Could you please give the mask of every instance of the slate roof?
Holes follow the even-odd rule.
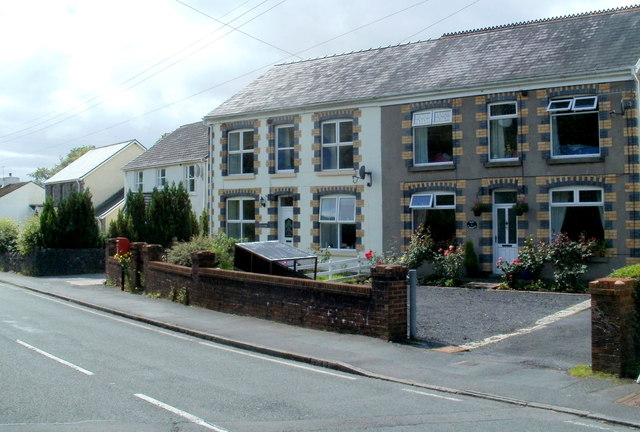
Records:
[[[43,183],[47,184],[67,182],[81,179],[132,143],[138,143],[136,139],[124,142],[96,148],[89,151],[48,179]]]
[[[591,13],[529,22],[444,35],[438,39],[274,66],[262,76],[209,113],[204,119],[224,118],[236,115],[355,101],[462,90],[476,90],[499,84],[518,86],[535,81],[619,72],[627,72],[631,78],[631,69],[640,58],[640,5]]]
[[[0,187],[0,198],[1,198],[28,184],[29,182],[19,182],[17,183],[9,184],[9,185],[2,187]]]
[[[184,125],[174,131],[161,139],[154,145],[145,152],[124,166],[123,171],[141,169],[155,166],[170,165],[197,161],[202,159],[208,155],[208,127],[201,121],[195,123]]]

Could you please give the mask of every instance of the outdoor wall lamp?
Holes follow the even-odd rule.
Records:
[[[266,207],[266,201],[264,196],[260,196],[259,198],[259,202],[261,206],[262,207]]]

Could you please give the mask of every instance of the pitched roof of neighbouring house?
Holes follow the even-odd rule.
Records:
[[[572,77],[604,75],[624,72],[631,76],[631,69],[640,58],[640,5],[591,13],[528,22],[444,35],[438,39],[274,66],[263,75],[208,114],[204,119],[228,117],[234,115],[363,100],[383,99],[416,94],[433,94],[503,85],[517,86]]]
[[[19,182],[17,183],[9,184],[9,185],[2,187],[0,187],[0,198],[1,198],[28,184],[29,182]]]
[[[45,184],[58,183],[78,180],[81,179],[125,148],[130,145],[135,144],[139,145],[143,150],[144,148],[136,139],[127,141],[106,146],[96,148],[89,151],[61,170],[53,176],[44,182]]]
[[[202,121],[181,126],[177,129],[162,138],[154,145],[145,152],[124,166],[123,170],[133,170],[157,166],[177,164],[201,160],[208,155],[208,128]]]

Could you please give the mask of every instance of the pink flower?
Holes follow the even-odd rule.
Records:
[[[452,245],[450,245],[449,248],[450,251],[452,251],[456,248]]]
[[[443,250],[441,247],[438,251],[438,253],[442,253],[443,251]]]
[[[373,254],[372,250],[370,250],[365,254],[365,258],[367,259],[371,259],[373,255]]]

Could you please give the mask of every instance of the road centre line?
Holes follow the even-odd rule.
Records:
[[[149,325],[139,324],[130,320],[91,310],[86,307],[78,305],[75,305],[66,301],[60,300],[36,293],[27,291],[26,293],[33,296],[56,303],[85,312],[132,326],[180,339],[188,341],[193,341],[192,338],[168,331],[160,330]]]
[[[206,346],[217,349],[258,359],[284,365],[317,373],[328,375],[339,378],[351,380],[356,380],[357,378],[320,369],[307,366],[260,355],[254,354],[250,352],[244,351],[210,343],[201,341],[200,344]]]
[[[191,414],[155,399],[140,393],[134,394],[134,395],[134,396],[149,403],[186,419],[190,422],[214,431],[217,432],[228,432],[227,430],[211,424],[200,418]]]
[[[78,371],[86,375],[92,376],[94,373],[69,362],[37,348],[24,342],[20,340],[16,340],[17,343],[44,356],[62,364]]]
[[[496,343],[511,337],[531,333],[534,331],[539,330],[547,326],[560,320],[588,309],[591,307],[591,300],[587,300],[573,306],[537,320],[533,326],[526,328],[519,329],[511,333],[495,335],[478,341],[461,345],[458,347],[470,350],[482,347],[491,344]]]
[[[401,389],[404,391],[421,395],[435,398],[447,400],[457,402],[463,402],[463,400],[457,398],[444,396],[426,392],[410,389],[405,389]]]

